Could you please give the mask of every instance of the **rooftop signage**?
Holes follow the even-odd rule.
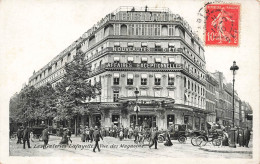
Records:
[[[113,47],[112,51],[117,52],[150,52],[154,51],[167,52],[177,52],[178,49],[174,48],[156,48],[140,47]]]
[[[169,68],[167,69],[172,68],[182,68],[182,64],[177,64],[161,63],[156,64],[158,63],[106,63],[105,67],[108,68]]]

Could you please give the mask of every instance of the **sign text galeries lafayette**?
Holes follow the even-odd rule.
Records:
[[[156,64],[158,63],[106,63],[106,68],[181,68],[182,66],[182,64],[176,64],[162,63]]]

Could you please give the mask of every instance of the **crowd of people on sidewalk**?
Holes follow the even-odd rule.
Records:
[[[248,127],[244,128],[239,127],[235,127],[235,143],[239,145],[239,147],[247,147],[248,149],[249,142],[251,138],[251,132]],[[212,131],[220,129],[223,134],[222,142],[222,146],[229,146],[229,136],[231,132],[231,126],[227,126],[222,128],[218,127],[218,125],[214,126],[213,127],[213,128],[209,130],[209,132]]]
[[[95,144],[93,151],[94,153],[96,148],[100,151],[98,142],[105,137],[111,137],[118,138],[120,141],[128,139],[134,139],[134,144],[144,144],[145,138],[149,144],[149,149],[154,145],[157,150],[158,137],[160,133],[165,132],[165,141],[164,146],[172,146],[171,138],[169,131],[158,130],[158,127],[146,128],[148,127],[139,126],[134,128],[132,127],[126,127],[120,126],[122,127],[113,126],[109,128],[105,129],[104,127],[98,128],[97,126],[91,127],[86,126],[80,129],[81,141],[84,142],[88,142],[92,143],[94,140]],[[33,132],[31,131],[29,127],[25,126],[26,127],[19,127],[17,133],[17,144],[23,144],[23,148],[25,149],[26,141],[29,149],[30,147],[30,140],[33,136]],[[236,143],[243,147],[248,147],[249,142],[251,137],[251,132],[247,127],[246,129],[238,128],[235,132]],[[59,131],[59,135],[61,136],[61,141],[58,143],[67,145],[72,142],[71,137],[72,133],[69,128],[63,128],[62,131]],[[45,126],[42,132],[41,138],[44,143],[43,146],[43,150],[47,146],[49,139],[49,134],[50,136],[49,130],[50,130],[48,126]],[[230,129],[224,127],[223,131],[223,135],[222,146],[229,146],[229,135]],[[212,130],[217,130],[213,128]]]

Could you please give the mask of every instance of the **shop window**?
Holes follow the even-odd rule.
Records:
[[[147,43],[141,43],[141,47],[147,47]]]
[[[155,79],[154,77],[155,81],[154,85],[161,85],[161,74],[155,74]]]
[[[114,90],[113,93],[113,102],[118,102],[119,94],[119,90]]]
[[[114,63],[120,63],[120,58],[118,57],[114,57]]]
[[[128,74],[127,77],[127,85],[133,85],[133,74]]]
[[[168,85],[174,85],[174,74],[169,74],[168,77]]]
[[[169,127],[173,125],[174,125],[175,121],[175,115],[167,115],[167,127]]]
[[[134,47],[134,44],[132,43],[127,43],[127,46],[130,47]]]
[[[189,117],[190,116],[186,115],[184,117],[184,124],[188,124],[189,122]]]
[[[155,64],[161,64],[161,58],[155,58]]]
[[[147,85],[147,74],[141,74],[141,85]]]
[[[129,64],[133,64],[133,62],[134,58],[132,57],[128,57],[127,60],[128,65]]]
[[[145,62],[146,64],[148,60],[147,57],[142,57],[141,59],[141,63],[145,64]]]
[[[120,117],[119,115],[112,115],[112,123],[118,127],[119,127]]]
[[[174,64],[175,60],[175,58],[171,57],[168,58],[168,63],[170,64]]]
[[[161,51],[161,44],[159,43],[155,43],[155,51]]]
[[[120,47],[120,43],[118,42],[114,42],[114,47]]]
[[[120,81],[119,73],[114,73],[113,80],[113,84],[115,85],[119,85],[119,79]]]

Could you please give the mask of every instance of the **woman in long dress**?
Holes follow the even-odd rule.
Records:
[[[166,134],[166,142],[163,144],[166,146],[172,146],[173,145],[171,141],[169,131],[167,131]]]

